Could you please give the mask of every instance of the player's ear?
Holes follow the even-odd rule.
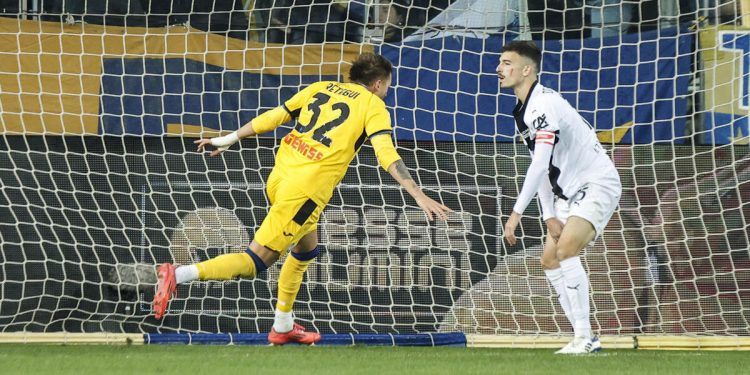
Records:
[[[382,79],[378,79],[374,81],[373,81],[369,87],[368,87],[371,92],[373,93],[377,93],[380,89],[382,85],[383,84]]]
[[[534,69],[532,65],[524,65],[522,72],[524,76],[528,76],[531,75]]]

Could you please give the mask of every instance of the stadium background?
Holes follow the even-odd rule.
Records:
[[[373,46],[351,43],[268,45],[182,26],[145,28],[0,18],[0,104],[2,111],[0,158],[0,235],[3,239],[1,325],[4,331],[132,332],[177,330],[262,332],[270,328],[273,286],[263,280],[188,287],[184,310],[158,324],[146,315],[148,292],[140,283],[125,289],[116,277],[118,264],[152,264],[180,257],[203,258],[239,247],[265,214],[262,182],[272,166],[274,145],[283,130],[212,161],[192,152],[192,137],[234,130],[262,110],[274,107],[305,83],[346,76],[347,61]],[[689,23],[612,38],[546,40],[542,82],[559,89],[607,139],[625,186],[621,208],[602,238],[585,256],[591,274],[595,328],[603,333],[710,333],[747,334],[750,272],[748,232],[750,164],[747,160],[747,106],[720,104],[738,95],[728,87],[746,87],[745,76],[725,72],[748,71],[747,30],[706,26],[693,31]],[[524,242],[509,248],[500,242],[499,221],[509,209],[518,188],[515,172],[525,170],[528,160],[504,157],[525,153],[514,141],[512,119],[500,114],[512,108],[513,98],[499,95],[494,69],[501,44],[517,35],[504,33],[486,38],[439,38],[423,43],[397,41],[373,47],[395,63],[394,90],[389,97],[400,152],[425,186],[445,186],[441,193],[448,206],[468,212],[444,233],[386,233],[383,243],[363,232],[348,235],[340,242],[325,230],[338,227],[336,216],[359,215],[361,221],[398,222],[405,202],[403,195],[376,188],[387,180],[369,148],[362,150],[320,227],[330,269],[312,268],[316,282],[303,286],[296,312],[303,319],[323,318],[316,327],[326,332],[418,332],[444,330],[477,333],[556,332],[566,323],[552,319],[554,304],[538,263],[528,255],[538,251],[542,227],[534,217],[524,219]],[[239,239],[234,244],[192,249],[179,245],[188,212],[201,217],[200,206],[219,207],[207,215]],[[381,282],[358,283],[352,272],[353,254],[393,263],[392,254],[407,268],[425,258],[443,268],[428,268],[429,278],[403,273],[401,286],[391,273]],[[689,79],[698,60],[708,76],[729,80],[706,86],[700,122],[689,127]],[[368,217],[368,206],[391,207],[393,218]],[[402,235],[418,250],[397,245]],[[727,31],[740,36],[723,43]],[[697,45],[710,53],[693,54]],[[495,292],[491,301],[483,291]]]

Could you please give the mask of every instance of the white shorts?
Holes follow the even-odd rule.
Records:
[[[602,185],[594,183],[586,183],[574,194],[568,200],[557,198],[555,202],[555,217],[565,223],[570,216],[578,216],[588,221],[594,226],[596,233],[592,241],[599,237],[606,226],[617,207],[621,196],[622,188],[618,180],[617,184]]]

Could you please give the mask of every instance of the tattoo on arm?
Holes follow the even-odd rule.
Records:
[[[399,177],[405,180],[412,180],[412,178],[406,166],[402,160],[399,160],[395,162],[395,164],[396,172]]]

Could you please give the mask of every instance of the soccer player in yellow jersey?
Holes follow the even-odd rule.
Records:
[[[318,255],[317,223],[336,186],[342,179],[355,155],[365,140],[370,139],[379,162],[412,197],[429,218],[446,219],[450,209],[426,196],[414,181],[393,145],[391,119],[383,101],[391,82],[392,64],[379,54],[363,53],[352,63],[348,83],[325,81],[315,83],[300,91],[281,106],[263,113],[229,135],[195,141],[200,152],[210,145],[216,148],[210,155],[215,157],[243,138],[267,132],[293,119],[297,119],[297,125],[282,141],[276,156],[276,163],[267,181],[266,188],[271,208],[255,235],[246,252],[225,254],[198,264],[177,267],[168,263],[162,264],[158,271],[159,282],[153,304],[156,319],[160,319],[165,313],[168,303],[178,284],[198,280],[225,280],[237,277],[252,278],[272,264],[291,247],[291,252],[282,266],[278,282],[278,296],[273,327],[267,338],[271,344],[282,345],[289,342],[312,344],[320,340],[320,334],[313,332],[306,332],[302,326],[293,322],[292,307],[309,263]]]

